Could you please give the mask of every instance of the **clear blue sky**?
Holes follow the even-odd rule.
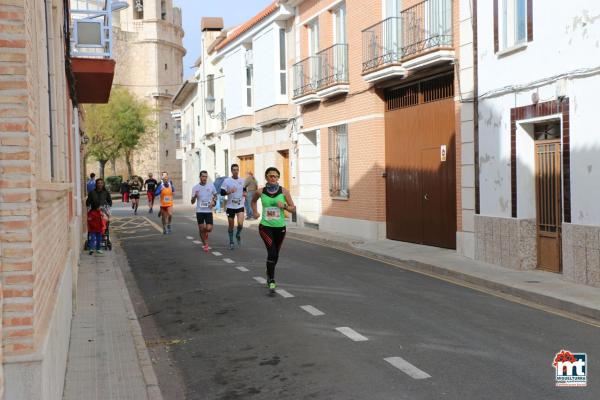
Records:
[[[271,0],[173,0],[173,5],[182,8],[183,27],[185,32],[185,36],[183,40],[187,53],[184,59],[184,77],[189,77],[193,72],[192,66],[201,53],[200,42],[201,35],[200,26],[201,17],[223,17],[225,28],[236,26],[250,18],[256,14],[273,1]]]

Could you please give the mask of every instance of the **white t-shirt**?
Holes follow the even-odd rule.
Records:
[[[212,212],[211,205],[213,198],[217,193],[214,187],[214,184],[207,182],[205,185],[197,184],[192,188],[192,196],[197,194],[196,205],[196,213],[208,213]]]
[[[235,192],[228,195],[228,199],[226,204],[226,208],[239,209],[244,207],[243,191],[244,179],[240,178],[235,179],[231,177],[227,177],[223,182],[221,189],[223,189],[227,192],[230,192],[233,187],[237,188]]]

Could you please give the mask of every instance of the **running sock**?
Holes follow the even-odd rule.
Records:
[[[242,226],[237,226],[236,238],[237,237],[239,238],[241,234],[241,232],[243,228]]]
[[[229,240],[230,238],[230,243],[233,243],[233,230],[231,229],[232,230],[228,230]]]

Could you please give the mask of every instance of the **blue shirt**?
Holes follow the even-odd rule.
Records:
[[[95,190],[96,186],[96,183],[94,179],[89,179],[86,185],[87,194]]]
[[[154,193],[155,197],[158,197],[162,191],[163,187],[164,187],[164,183],[161,181]],[[175,193],[175,188],[172,182],[173,181],[169,181],[169,186],[171,187],[172,193]]]

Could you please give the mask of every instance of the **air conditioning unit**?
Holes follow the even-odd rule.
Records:
[[[245,57],[246,67],[251,67],[253,64],[253,54],[252,50],[247,50],[245,54]]]

